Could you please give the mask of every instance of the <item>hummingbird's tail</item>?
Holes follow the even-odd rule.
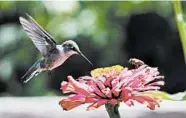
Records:
[[[42,70],[40,66],[40,64],[41,60],[40,60],[36,62],[29,68],[29,70],[24,74],[26,75],[22,76],[21,81],[22,79],[23,83],[26,83],[35,76],[37,76],[41,71],[42,73]]]

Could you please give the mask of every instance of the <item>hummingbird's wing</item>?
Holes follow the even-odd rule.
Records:
[[[51,35],[50,35],[35,21],[32,17],[27,14],[26,13],[26,17],[22,17],[18,18],[20,19],[20,24],[21,22],[22,26],[26,32],[29,37],[30,37],[34,44],[41,53],[44,57],[45,56],[52,50],[56,48],[56,43]]]

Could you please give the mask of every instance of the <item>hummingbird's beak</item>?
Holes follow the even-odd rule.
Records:
[[[89,59],[85,57],[86,56],[82,54],[84,53],[78,52],[80,56],[82,56],[87,62],[93,66],[93,65]]]

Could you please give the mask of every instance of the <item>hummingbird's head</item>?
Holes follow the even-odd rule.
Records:
[[[81,56],[92,65],[94,65],[87,59],[89,58],[86,58],[80,50],[79,47],[75,41],[69,40],[64,42],[63,41],[62,47],[64,48],[64,52],[67,54],[74,55],[72,54],[77,54]]]

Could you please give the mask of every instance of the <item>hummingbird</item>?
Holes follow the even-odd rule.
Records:
[[[84,55],[81,51],[79,47],[75,41],[71,40],[64,41],[61,45],[59,45],[55,42],[54,38],[41,27],[30,15],[26,14],[24,17],[22,16],[19,17],[19,20],[24,30],[28,36],[32,41],[36,48],[38,49],[42,56],[42,58],[35,62],[21,78],[21,81],[22,79],[23,83],[26,83],[35,76],[37,76],[39,73],[48,71],[49,72],[54,69],[60,66],[71,56],[76,54],[81,56],[92,65],[93,65]]]

